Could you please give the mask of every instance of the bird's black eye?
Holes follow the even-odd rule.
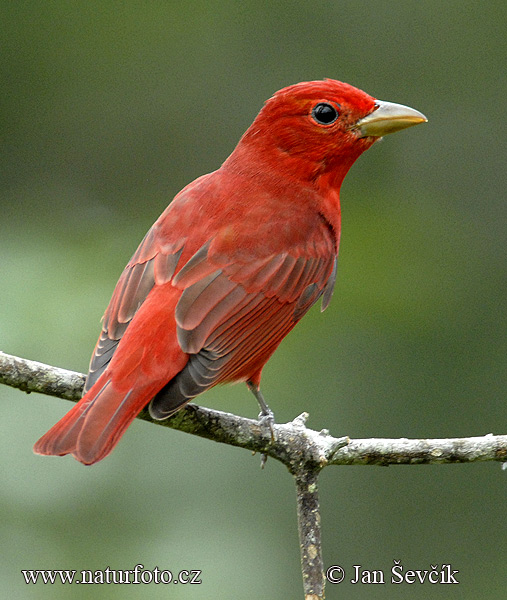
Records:
[[[328,125],[334,122],[338,117],[338,112],[335,107],[327,103],[319,103],[314,107],[312,111],[312,115],[315,121],[320,124],[324,125]]]

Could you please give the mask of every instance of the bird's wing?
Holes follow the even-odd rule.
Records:
[[[88,375],[85,384],[84,393],[88,391],[99,378],[110,362],[116,350],[121,339],[136,313],[145,300],[155,284],[162,285],[170,281],[177,267],[183,248],[185,239],[181,238],[171,243],[162,243],[158,237],[156,228],[152,227],[148,232],[124,270],[116,286],[109,304],[103,316],[102,330],[91,358]]]
[[[216,244],[221,228],[189,223],[183,202],[163,215],[148,233],[122,274],[104,316],[102,332],[91,361],[86,393],[81,401],[36,443],[34,450],[41,454],[72,454],[83,463],[92,465],[110,452],[132,420],[152,398],[151,411],[156,418],[165,418],[202,391],[220,382],[251,379],[258,382],[260,371],[281,340],[322,294],[325,305],[331,295],[336,251],[331,236],[286,248],[285,240],[275,242],[278,249],[259,245],[257,239],[266,239],[262,234],[248,245],[232,243],[230,251],[217,252]],[[251,227],[242,222],[243,230],[254,231]],[[203,211],[189,211],[199,216]]]
[[[182,291],[175,312],[178,339],[181,349],[190,355],[189,361],[182,371],[161,390],[149,405],[153,418],[165,418],[198,394],[218,383],[239,380],[260,379],[260,371],[280,342],[316,301],[322,296],[324,310],[329,302],[334,284],[336,264],[336,252],[331,236],[323,244],[309,244],[304,248],[295,247],[285,252],[238,260],[232,255],[225,256],[214,251],[213,239],[203,245],[173,278],[173,285]]]

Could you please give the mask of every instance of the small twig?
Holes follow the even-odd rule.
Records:
[[[438,439],[365,439],[334,438],[325,430],[318,432],[306,428],[305,422],[308,416],[305,412],[290,423],[273,425],[274,441],[268,428],[260,426],[258,421],[190,404],[166,421],[153,421],[145,409],[137,418],[220,442],[266,454],[284,463],[295,478],[303,580],[306,600],[319,600],[324,597],[324,577],[320,538],[320,518],[318,492],[318,475],[326,465],[374,465],[467,463],[481,461],[507,461],[507,435],[486,435],[481,437]],[[75,401],[80,399],[85,379],[84,375],[13,356],[0,352],[0,382],[27,392],[37,392]]]

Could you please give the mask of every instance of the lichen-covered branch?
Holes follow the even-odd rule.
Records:
[[[461,463],[481,461],[507,461],[507,435],[488,434],[480,437],[441,439],[366,439],[333,438],[326,430],[318,432],[306,428],[305,423],[308,416],[305,412],[290,423],[273,425],[274,441],[269,427],[262,427],[258,421],[189,404],[172,417],[162,422],[152,420],[145,408],[138,418],[219,442],[252,450],[272,457],[284,463],[295,478],[303,582],[306,600],[321,600],[324,596],[324,577],[320,538],[320,515],[318,493],[318,474],[327,465],[375,465]],[[75,401],[81,397],[85,375],[12,356],[0,352],[0,382],[29,393],[36,392]]]
[[[305,600],[319,600],[324,597],[325,580],[324,575],[324,567],[321,548],[321,525],[318,489],[318,471],[310,469],[311,470],[303,470],[295,475],[297,504],[298,526],[301,560],[301,568],[303,575],[303,584],[305,595]]]
[[[380,438],[350,440],[349,444],[336,452],[328,464],[345,465],[378,465],[383,466],[399,464],[426,464],[459,463],[486,461],[507,461],[507,435],[495,435],[491,433],[480,437],[429,439],[412,439],[400,438],[394,439]]]
[[[80,399],[86,376],[82,374],[37,362],[6,354],[0,351],[0,383],[17,388],[28,393],[35,392],[58,397],[69,400],[76,401]]]
[[[302,464],[313,465],[318,471],[327,465],[380,465],[458,463],[482,461],[507,461],[507,435],[487,435],[479,437],[435,439],[362,439],[334,438],[326,431],[317,432],[305,427],[306,412],[290,423],[273,425],[276,439],[272,441],[269,429],[260,427],[258,421],[190,404],[166,421],[153,421],[145,409],[138,417],[144,420],[227,444],[266,454],[283,462],[293,474],[299,472]],[[75,401],[81,397],[85,375],[10,355],[0,352],[0,383],[14,387],[26,392],[36,392]]]

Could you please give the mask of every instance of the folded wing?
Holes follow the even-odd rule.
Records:
[[[190,355],[187,365],[155,397],[150,404],[150,413],[154,418],[163,419],[171,415],[182,405],[207,389],[219,383],[251,380],[258,383],[261,370],[280,342],[316,301],[323,295],[327,306],[333,289],[336,260],[332,245],[324,256],[305,255],[297,249],[244,262],[235,262],[232,257],[228,265],[213,259],[212,242],[207,242],[174,277],[173,285],[183,291],[175,310],[178,339],[181,349]]]

